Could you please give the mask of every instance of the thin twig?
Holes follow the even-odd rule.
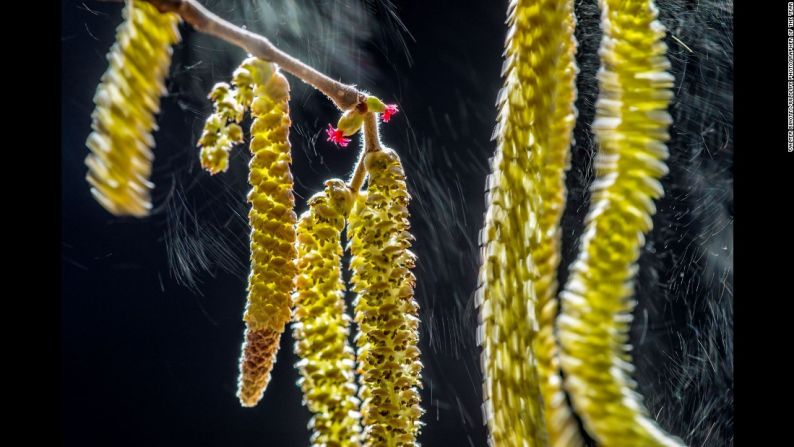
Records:
[[[376,152],[381,150],[381,146],[377,119],[375,113],[370,112],[365,115],[363,128],[364,138],[364,147],[361,152],[354,172],[349,182],[349,186],[355,196],[360,190],[366,177],[366,170],[364,164],[364,160],[367,154],[371,152]]]
[[[279,67],[319,90],[331,99],[340,110],[349,110],[366,99],[366,95],[351,86],[334,80],[322,73],[280,50],[265,37],[237,26],[221,18],[205,8],[195,0],[146,0],[162,12],[171,12],[179,14],[183,20],[200,32],[214,36],[240,47],[256,57],[276,63]]]
[[[348,185],[354,196],[357,195],[362,186],[364,181],[366,178],[366,170],[364,164],[364,159],[367,153],[367,150],[361,150],[354,172],[349,181]]]
[[[363,127],[364,133],[364,137],[365,149],[367,153],[381,151],[381,146],[377,119],[375,113],[369,113],[365,114]]]

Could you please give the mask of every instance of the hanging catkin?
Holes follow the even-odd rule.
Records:
[[[602,65],[598,75],[600,90],[593,127],[599,143],[595,181],[592,187],[592,201],[577,261],[572,265],[570,277],[562,294],[562,313],[558,321],[562,365],[565,376],[565,387],[588,432],[599,444],[609,446],[677,446],[680,441],[666,434],[648,414],[630,376],[633,370],[627,342],[633,307],[633,282],[638,268],[636,263],[646,234],[651,230],[655,206],[653,201],[664,194],[659,179],[666,174],[668,127],[672,121],[667,109],[672,96],[672,77],[664,43],[665,29],[657,19],[657,11],[651,0],[607,0],[601,2],[603,37],[600,52]]]
[[[341,234],[353,203],[352,193],[342,180],[327,180],[325,190],[309,199],[309,210],[300,217],[297,228],[297,250],[298,254],[293,332],[295,340],[295,352],[301,359],[297,364],[301,377],[299,384],[303,392],[305,404],[313,414],[309,426],[312,431],[311,445],[315,447],[333,446],[350,447],[360,446],[359,401],[356,397],[357,388],[355,378],[355,354],[348,340],[350,320],[345,311],[344,293],[345,287],[341,273],[341,259],[342,255]]]
[[[557,271],[561,258],[561,234],[560,221],[566,202],[565,173],[570,168],[570,150],[577,113],[575,106],[577,65],[575,57],[577,44],[574,34],[576,22],[572,0],[565,0],[564,5],[563,28],[560,56],[554,69],[554,95],[548,145],[539,149],[541,157],[530,157],[540,174],[538,188],[540,203],[538,223],[540,231],[540,242],[531,248],[532,257],[538,269],[538,277],[534,283],[537,300],[534,310],[540,326],[534,344],[547,429],[549,445],[553,447],[575,447],[583,444],[578,425],[568,404],[562,386],[559,361],[559,351],[554,331],[554,323],[557,317],[559,305],[556,295],[558,290]]]
[[[411,271],[415,263],[415,255],[409,250],[412,240],[407,207],[410,198],[405,183],[405,176],[398,156],[390,148],[366,154],[364,162],[369,175],[367,192],[359,195],[349,219],[352,279],[353,289],[358,295],[355,301],[355,320],[359,329],[357,338],[363,435],[363,445],[370,447],[401,447],[414,446],[421,423],[420,418],[423,412],[420,406],[421,365],[418,345],[418,305],[413,297],[415,279]]]
[[[228,170],[229,154],[234,145],[243,141],[243,133],[240,125],[246,111],[250,109],[253,99],[255,86],[265,84],[272,76],[275,68],[273,64],[254,57],[249,57],[236,69],[233,75],[233,87],[224,82],[216,84],[209,95],[214,107],[214,111],[207,119],[201,136],[198,142],[200,149],[200,159],[202,167],[213,175]]]
[[[109,67],[102,77],[94,98],[96,107],[92,115],[92,131],[86,143],[91,152],[84,162],[88,165],[87,181],[92,185],[91,193],[106,210],[115,215],[147,216],[152,208],[150,194],[153,185],[149,180],[154,155],[151,150],[155,145],[152,132],[157,129],[155,114],[159,112],[160,97],[167,92],[163,82],[169,71],[173,44],[179,41],[178,24],[180,20],[178,15],[171,13],[161,13],[148,2],[141,0],[128,0],[123,11],[124,21],[118,28],[115,42],[108,55]]]
[[[229,153],[234,145],[243,141],[243,133],[240,125],[246,108],[236,100],[235,91],[226,83],[216,83],[208,97],[213,103],[215,110],[206,120],[203,132],[198,142],[201,148],[200,159],[202,167],[213,175],[221,172],[225,172],[228,168]]]
[[[535,283],[541,277],[532,254],[543,241],[541,230],[541,157],[550,144],[551,122],[563,35],[567,35],[565,13],[562,3],[552,0],[512,0],[508,12],[508,33],[503,71],[505,82],[499,98],[499,116],[496,132],[497,148],[487,186],[485,226],[481,234],[482,263],[477,298],[480,314],[478,341],[482,347],[482,366],[484,374],[484,417],[489,427],[490,441],[494,446],[540,446],[548,443],[534,347],[538,324],[535,307],[537,303]]]
[[[259,401],[268,382],[282,333],[291,316],[291,293],[296,270],[295,225],[297,217],[294,212],[293,179],[290,171],[291,153],[288,137],[290,124],[289,111],[289,85],[282,73],[276,72],[264,83],[255,87],[251,110],[254,119],[251,128],[249,179],[252,188],[247,198],[252,205],[249,215],[251,230],[251,271],[249,276],[247,304],[245,314],[246,330],[237,394],[243,406],[253,406]]]

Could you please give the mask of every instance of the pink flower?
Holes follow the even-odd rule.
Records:
[[[344,137],[344,133],[340,130],[335,128],[330,124],[328,124],[328,128],[326,130],[327,137],[327,141],[333,142],[341,147],[346,147],[349,143],[352,140]]]
[[[390,105],[386,105],[386,108],[382,115],[383,121],[384,122],[389,122],[392,116],[399,112],[398,108],[396,104],[388,104]]]

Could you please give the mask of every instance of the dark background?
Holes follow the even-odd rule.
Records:
[[[84,177],[93,93],[106,66],[105,57],[121,19],[119,3],[63,1],[61,39],[62,242],[61,359],[61,429],[66,445],[110,445],[307,446],[309,412],[302,406],[289,329],[285,334],[273,378],[260,404],[254,409],[241,408],[235,396],[243,321],[248,249],[245,205],[247,152],[243,146],[234,152],[229,172],[212,178],[199,168],[195,143],[210,107],[204,96],[215,82],[225,81],[245,55],[229,45],[182,28],[183,41],[175,50],[168,96],[162,100],[153,179],[155,212],[147,219],[114,218],[93,201]],[[411,208],[418,264],[417,298],[421,306],[425,424],[420,440],[426,446],[486,446],[486,431],[482,424],[479,352],[475,342],[476,314],[472,300],[479,260],[477,237],[485,207],[483,189],[492,143],[504,37],[506,2],[348,0],[305,2],[203,1],[214,12],[269,37],[278,45],[334,77],[359,85],[389,102],[399,103],[402,112],[382,128],[384,142],[401,153],[413,199]],[[675,82],[670,167],[653,232],[642,255],[632,340],[639,386],[649,408],[660,424],[692,445],[732,445],[733,436],[733,9],[731,1],[657,1],[666,27]],[[565,261],[559,276],[564,281],[587,208],[595,146],[589,128],[597,92],[598,9],[595,0],[577,0],[580,77],[576,137],[569,180],[569,207],[563,220]],[[325,98],[290,77],[293,151],[298,213],[326,178],[347,176],[356,160],[358,139],[343,151],[324,141],[323,129],[339,115]]]

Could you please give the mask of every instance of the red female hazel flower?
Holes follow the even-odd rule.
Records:
[[[386,106],[385,110],[382,115],[383,122],[389,122],[392,116],[399,112],[399,110],[396,104],[390,104]]]
[[[333,142],[341,147],[346,147],[352,139],[345,138],[342,130],[336,129],[330,124],[328,124],[328,128],[326,130],[327,137],[327,141]]]

